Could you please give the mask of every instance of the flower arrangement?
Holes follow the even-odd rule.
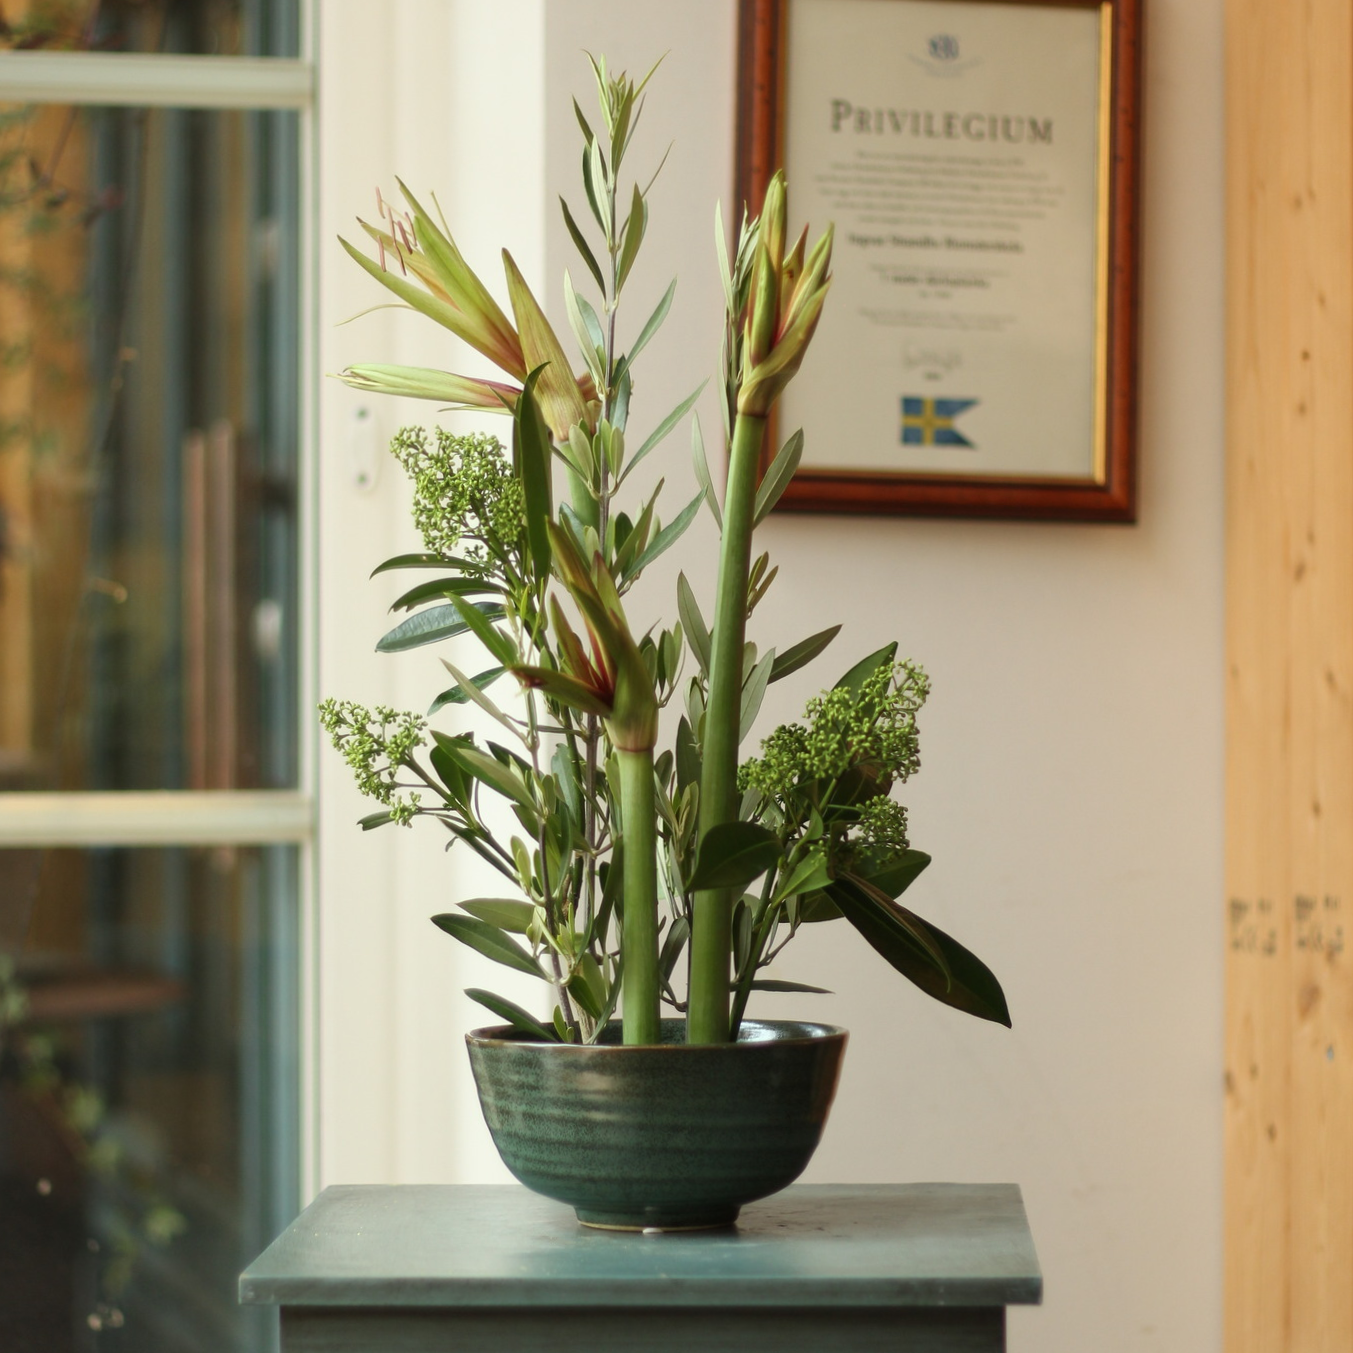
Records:
[[[760,976],[801,928],[844,918],[897,970],[937,1000],[981,1018],[1010,1024],[1001,985],[975,955],[897,901],[930,861],[909,843],[906,810],[891,795],[919,766],[916,716],[929,690],[925,673],[888,646],[862,659],[739,765],[740,749],[768,688],[822,655],[839,625],[775,650],[746,641],[746,623],[776,576],[766,553],[753,557],[752,537],[797,468],[804,439],[796,432],[761,472],[768,415],[808,350],[830,285],[832,233],[787,239],[784,177],[773,177],[758,217],[744,214],[730,255],[716,210],[716,235],[727,310],[720,369],[729,474],[721,497],[708,466],[698,419],[690,422],[699,493],[665,525],[657,514],[661,483],[647,500],[622,508],[629,476],[691,412],[701,386],[638,441],[630,429],[633,365],[669,313],[675,282],[623,351],[619,339],[624,291],[646,237],[649,190],[621,180],[648,81],[610,72],[604,59],[592,61],[601,107],[597,131],[577,105],[588,229],[561,199],[565,224],[598,297],[594,304],[564,275],[564,302],[584,366],[578,374],[509,253],[503,254],[511,321],[464,260],[449,233],[402,184],[403,210],[380,200],[380,222],[363,227],[377,248],[374,259],[344,240],[346,251],[387,290],[491,359],[510,381],[485,381],[424,368],[354,365],[340,377],[356,388],[511,414],[510,447],[488,436],[406,427],[390,448],[414,484],[414,518],[425,548],[379,566],[431,573],[393,604],[408,615],[377,646],[395,653],[469,633],[484,647],[486,666],[470,675],[443,659],[452,684],[433,701],[428,719],[447,706],[476,705],[503,730],[501,741],[438,731],[422,716],[326,700],[321,720],[364,791],[383,805],[362,827],[431,818],[500,873],[513,896],[468,899],[433,922],[481,954],[553,987],[553,1017],[546,1020],[487,990],[467,994],[533,1039],[588,1043],[599,1039],[619,1007],[625,1044],[658,1043],[662,1003],[685,1014],[690,1043],[733,1041],[753,991],[819,990]],[[676,581],[676,622],[635,636],[623,600],[640,576],[679,540],[704,505],[721,529],[718,583],[709,620],[683,573]],[[504,836],[485,821],[493,799],[506,803],[521,831]],[[490,692],[504,678],[516,678],[524,706],[505,711]],[[670,745],[659,751],[661,711],[679,704]],[[552,472],[557,461],[568,493],[556,500]]]

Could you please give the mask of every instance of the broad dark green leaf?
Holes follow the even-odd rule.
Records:
[[[497,1016],[519,1030],[541,1041],[553,1043],[559,1040],[554,1030],[547,1027],[514,1002],[482,989],[466,989],[465,994]]]
[[[892,966],[937,1001],[977,1017],[1010,1026],[1011,1022],[1004,994],[997,979],[981,960],[945,933],[881,894],[858,886],[860,881],[847,877],[834,883],[830,894],[848,920]]]
[[[842,913],[826,893],[820,892],[805,894],[799,904],[799,920],[803,923],[819,923],[842,918]]]
[[[526,901],[498,898],[477,898],[457,903],[469,915],[505,931],[518,934],[528,934],[535,916],[535,907]]]
[[[716,825],[706,832],[700,843],[695,870],[689,886],[694,890],[743,888],[769,869],[774,867],[781,857],[781,847],[776,837],[766,828],[750,822],[734,822]]]
[[[689,922],[686,917],[682,916],[675,919],[665,934],[659,957],[659,970],[664,981],[670,981],[677,962],[689,938],[690,930]]]
[[[371,577],[392,570],[431,567],[443,567],[460,561],[438,555],[427,553],[411,553],[393,557],[385,561],[372,570]]]
[[[548,578],[552,556],[547,527],[553,515],[552,491],[550,469],[552,446],[550,435],[534,393],[535,386],[545,368],[541,365],[529,374],[513,411],[514,455],[522,481],[528,545],[538,579]],[[508,661],[495,651],[500,661]]]
[[[661,529],[649,542],[641,554],[633,562],[626,574],[627,578],[637,577],[643,570],[675,543],[688,528],[698,512],[704,497],[703,492],[695,496],[671,523]]]
[[[604,297],[607,292],[601,269],[592,250],[577,224],[565,199],[561,195],[559,199],[565,223],[570,236],[582,259],[588,268]]]
[[[447,705],[467,703],[469,698],[465,690],[458,685],[440,694],[429,708],[427,715],[431,716]],[[495,666],[475,675],[470,679],[477,689],[484,690],[508,670],[502,666]]]
[[[567,982],[567,989],[574,1002],[595,1021],[601,1013],[602,1004],[581,973],[575,973]]]
[[[403,594],[389,607],[390,611],[409,610],[428,601],[459,595],[465,596],[502,593],[502,589],[494,584],[483,580],[471,578],[443,578],[422,583]]]
[[[910,849],[893,858],[866,870],[858,871],[877,889],[893,899],[899,897],[915,880],[931,862],[931,856],[918,850]]]
[[[897,644],[892,642],[862,660],[846,672],[835,684],[835,688],[845,688],[857,694],[868,676],[885,663],[891,663],[896,656]]]
[[[700,749],[696,742],[689,720],[683,715],[679,721],[675,738],[675,756],[678,786],[682,791],[690,784],[698,785],[701,779],[702,761]]]
[[[840,631],[841,625],[836,625],[818,633],[794,645],[777,655],[770,674],[770,679],[772,683],[804,667],[823,651]]]
[[[379,652],[400,652],[463,634],[470,628],[459,608],[452,604],[432,608],[412,615],[381,638],[376,647]],[[471,605],[487,621],[501,618],[504,612],[502,606],[496,603],[479,602]]]
[[[431,919],[440,929],[485,956],[510,968],[544,979],[544,974],[532,956],[498,927],[473,917],[447,913],[435,915]]]

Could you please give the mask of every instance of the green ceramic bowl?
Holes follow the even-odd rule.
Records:
[[[665,1020],[661,1044],[631,1047],[620,1044],[620,1024],[610,1024],[597,1046],[537,1043],[507,1026],[476,1030],[466,1037],[484,1115],[500,1155],[514,1176],[532,1190],[571,1205],[584,1225],[625,1229],[699,1229],[733,1224],[742,1205],[785,1188],[803,1171],[818,1143],[835,1090],[847,1035],[844,1030],[814,1023],[744,1021],[738,1042],[725,1045],[686,1045],[682,1020]]]

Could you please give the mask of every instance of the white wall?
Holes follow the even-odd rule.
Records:
[[[782,643],[839,620],[845,631],[817,669],[772,689],[764,724],[799,715],[803,701],[856,655],[894,637],[931,672],[935,689],[922,726],[924,770],[909,788],[914,840],[936,860],[909,901],[984,956],[1003,980],[1016,1023],[1011,1032],[942,1009],[911,990],[844,926],[820,929],[788,951],[782,970],[840,993],[761,1006],[766,1013],[808,1013],[849,1026],[853,1037],[834,1117],[808,1177],[815,1180],[1016,1179],[1023,1186],[1047,1280],[1044,1307],[1012,1316],[1015,1353],[1204,1352],[1220,1348],[1221,784],[1221,0],[1153,0],[1147,59],[1141,519],[1135,528],[775,517],[762,530],[782,573],[757,617],[757,634]],[[526,238],[557,313],[557,277],[570,258],[554,195],[580,200],[569,93],[592,101],[584,48],[641,72],[663,51],[634,164],[677,142],[652,197],[653,225],[630,319],[636,325],[673,272],[681,278],[673,315],[645,358],[633,414],[636,431],[655,421],[714,368],[720,303],[711,247],[713,199],[730,194],[734,16],[732,0],[522,0],[490,6],[398,0],[384,25],[325,47],[344,74],[326,116],[354,139],[329,155],[323,209],[328,222],[366,208],[369,183],[401,175],[454,188],[442,201],[468,254],[496,277],[494,244]],[[360,838],[346,825],[363,810],[330,758],[324,771],[324,1179],[500,1179],[456,1046],[476,1015],[457,989],[480,977],[423,919],[460,885],[434,844],[390,831]],[[321,660],[324,691],[419,704],[432,676],[367,656],[390,593],[362,580],[375,558],[408,544],[393,474],[364,499],[337,481],[331,465],[323,502],[323,580],[335,605]],[[436,362],[428,326],[399,327],[384,313],[326,337],[325,369],[398,350],[402,360]],[[371,302],[347,265],[325,259],[326,312],[337,318]],[[700,596],[712,589],[714,533],[701,522],[680,555]],[[669,513],[694,490],[683,435],[651,467],[668,477]],[[643,604],[671,611],[671,574],[648,587]],[[326,31],[362,12],[344,0],[324,7]],[[324,410],[333,432],[348,393],[327,391]],[[707,397],[702,420],[712,434],[719,418]]]

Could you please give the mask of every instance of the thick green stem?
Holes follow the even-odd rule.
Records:
[[[755,500],[766,418],[741,412],[734,426],[723,512],[723,530],[711,647],[709,694],[703,738],[699,822],[701,838],[714,826],[735,820],[738,806],[736,782],[748,581]],[[700,892],[695,896],[692,924],[687,1038],[691,1043],[722,1043],[730,1040],[729,1001],[732,891],[724,889]]]
[[[622,816],[624,885],[622,906],[624,967],[623,972],[623,1039],[626,1044],[650,1045],[660,1042],[660,992],[657,911],[656,817],[653,750],[629,751],[615,749],[620,772],[620,803]]]

